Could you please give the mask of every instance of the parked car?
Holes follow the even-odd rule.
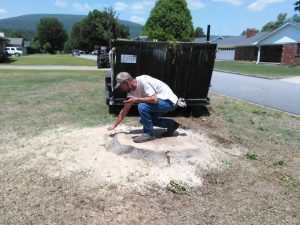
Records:
[[[22,48],[20,47],[6,47],[5,50],[8,55],[14,55],[19,57],[19,56],[23,54]]]
[[[98,54],[98,49],[97,51],[96,49],[92,51],[91,54],[96,55]]]
[[[85,54],[85,51],[81,50],[79,50],[80,55],[81,54]]]
[[[77,49],[73,49],[71,53],[73,56],[80,56],[80,51]]]

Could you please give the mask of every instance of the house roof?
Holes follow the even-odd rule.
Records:
[[[19,46],[23,45],[23,38],[12,38],[6,37],[10,40],[9,45],[14,45]]]
[[[248,38],[244,35],[236,36],[211,36],[211,43],[215,43],[221,46],[246,46],[253,45],[254,42],[259,39],[268,34],[270,32],[260,32],[255,35],[255,36]],[[206,42],[206,38],[205,37],[203,38],[196,38],[194,41],[194,42],[199,43],[204,43]]]
[[[221,36],[211,35],[210,38],[210,43],[218,43],[219,41],[229,37],[232,37],[230,36]],[[206,43],[206,37],[203,37],[199,38],[195,38],[193,42],[196,43]]]
[[[271,36],[276,33],[288,26],[293,26],[299,29],[300,29],[300,22],[288,22],[286,23],[273,31],[269,32],[268,34],[264,36],[259,39],[256,40],[254,44],[256,44]]]
[[[263,37],[267,35],[270,32],[260,32],[253,36],[248,38],[244,35],[238,36],[232,36],[224,39],[218,42],[218,45],[223,46],[221,45],[232,46],[246,46],[253,45],[254,42]]]
[[[289,22],[270,32],[260,32],[256,34],[256,35],[249,38],[243,35],[237,36],[211,36],[211,43],[215,43],[219,46],[251,46],[255,45],[269,37],[273,35],[277,32],[283,29],[287,26],[293,26],[297,28],[298,29],[300,29],[300,22]],[[204,43],[206,42],[206,38],[196,38],[193,42],[200,43]]]

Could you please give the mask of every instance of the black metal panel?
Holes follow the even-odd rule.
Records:
[[[112,42],[112,47],[115,47],[115,54],[116,60],[113,66],[114,75],[113,73],[114,85],[115,83],[115,78],[118,73],[124,71],[128,72],[134,77],[145,74],[161,80],[168,84],[178,97],[183,97],[191,102],[199,102],[199,104],[203,104],[203,99],[207,99],[215,58],[216,46],[215,44],[183,43],[151,42],[122,41],[116,40]],[[121,55],[131,55],[136,56],[136,63],[127,63],[121,62]],[[121,93],[117,90],[113,94],[114,99],[126,97],[125,93]]]

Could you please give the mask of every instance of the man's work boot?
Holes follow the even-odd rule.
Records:
[[[154,136],[146,135],[142,135],[137,137],[136,137],[132,140],[136,143],[141,143],[153,140],[156,138]]]
[[[163,133],[162,134],[163,137],[171,137],[173,135],[174,131],[175,131],[179,128],[180,124],[175,121],[175,122],[171,127],[167,128],[167,131]]]

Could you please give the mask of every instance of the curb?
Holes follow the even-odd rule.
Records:
[[[263,78],[261,79],[275,80],[280,79],[294,77],[292,76],[287,76],[289,77],[285,76],[273,77],[268,77],[260,75],[258,75],[248,74],[235,72],[223,70],[214,69],[213,71],[228,73],[233,74],[245,76],[252,77]]]

